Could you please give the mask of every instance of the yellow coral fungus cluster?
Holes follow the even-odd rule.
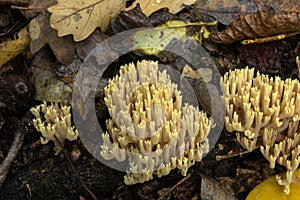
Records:
[[[46,144],[49,140],[53,141],[55,145],[54,149],[57,155],[62,149],[57,141],[58,139],[62,145],[65,139],[72,141],[78,139],[78,133],[76,129],[71,124],[71,115],[70,111],[71,107],[70,106],[62,105],[59,103],[52,103],[49,105],[45,102],[42,104],[37,106],[30,109],[31,113],[36,117],[32,120],[35,128],[42,133],[41,142],[42,144]]]
[[[298,200],[300,195],[300,184],[291,184],[290,189],[290,194],[286,195],[282,189],[277,183],[276,178],[276,176],[273,176],[265,180],[255,187],[248,195],[246,199],[247,200],[264,200],[268,199],[277,200]],[[300,177],[300,169],[296,170],[295,174],[299,179]]]
[[[201,160],[204,153],[208,152],[209,146],[207,137],[211,127],[211,122],[206,116],[204,112],[200,112],[197,108],[187,104],[182,107],[182,97],[179,90],[177,89],[177,85],[171,82],[170,78],[165,69],[162,73],[158,69],[158,63],[151,61],[140,61],[136,66],[132,64],[121,66],[120,71],[120,75],[113,78],[105,89],[105,102],[108,108],[111,119],[107,120],[107,126],[108,132],[102,134],[103,142],[101,156],[105,159],[109,160],[114,158],[119,161],[123,161],[128,157],[129,167],[127,174],[124,178],[125,184],[133,184],[143,182],[152,179],[154,174],[159,177],[169,174],[170,170],[177,168],[181,170],[182,175],[186,175],[188,168],[196,162]]]
[[[300,164],[300,128],[299,124],[300,116],[300,84],[298,80],[287,79],[284,81],[278,77],[270,78],[266,75],[261,75],[258,72],[254,78],[254,69],[236,69],[225,74],[222,80],[225,88],[226,115],[225,120],[226,129],[231,132],[237,130],[237,139],[241,145],[250,152],[259,146],[263,155],[270,163],[271,168],[275,168],[275,162],[286,167],[287,171],[285,180],[278,176],[276,181],[281,185],[285,185],[284,191],[288,195],[291,182],[299,182],[294,173]]]

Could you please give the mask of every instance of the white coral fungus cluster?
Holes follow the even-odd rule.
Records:
[[[276,162],[281,165],[285,166],[287,170],[286,177],[283,179],[278,176],[277,181],[280,185],[284,185],[284,191],[288,194],[290,190],[290,184],[294,182],[298,182],[295,172],[299,165],[300,161],[300,127],[299,123],[300,117],[300,84],[298,80],[287,79],[283,81],[279,77],[269,78],[268,75],[261,75],[258,72],[254,78],[254,69],[247,69],[236,69],[225,74],[222,81],[225,89],[226,113],[225,124],[228,131],[237,131],[237,139],[240,144],[250,152],[259,146],[263,155],[270,163],[270,167],[274,168]]]
[[[71,107],[69,106],[63,105],[59,103],[52,103],[49,105],[45,102],[42,104],[34,107],[30,110],[35,117],[33,120],[34,127],[39,131],[40,131],[42,135],[41,139],[41,143],[44,144],[48,143],[50,140],[54,142],[55,146],[54,149],[57,155],[61,151],[61,147],[57,141],[58,138],[61,144],[64,144],[64,140],[67,139],[71,141],[78,139],[78,132],[75,127],[71,125],[71,115],[70,111]]]
[[[204,153],[207,153],[209,148],[208,137],[211,126],[211,121],[206,117],[205,113],[192,106],[187,104],[182,107],[182,97],[179,90],[177,89],[177,85],[171,82],[170,78],[165,69],[162,73],[158,69],[158,63],[153,61],[142,61],[137,63],[137,67],[133,64],[121,66],[119,75],[110,80],[108,85],[105,89],[105,102],[108,108],[111,119],[107,120],[107,126],[108,132],[102,134],[103,142],[101,155],[105,160],[115,159],[121,162],[128,158],[129,164],[129,168],[127,174],[124,178],[125,184],[131,184],[140,183],[152,179],[154,174],[160,177],[168,174],[172,169],[177,168],[181,170],[182,175],[186,176],[188,168],[198,161],[202,159]]]

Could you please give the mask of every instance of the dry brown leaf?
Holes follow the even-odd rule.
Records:
[[[250,38],[267,37],[281,34],[286,33],[292,33],[300,31],[300,12],[293,12],[287,13],[281,12],[277,12],[273,14],[260,10],[254,14],[250,14],[242,15],[231,23],[225,30],[215,33],[210,33],[210,39],[215,42],[220,43],[232,43],[246,38]]]
[[[93,49],[96,45],[106,38],[105,34],[97,30],[92,33],[88,38],[81,42],[77,43],[74,42],[71,35],[63,37],[58,37],[56,31],[50,27],[49,23],[49,19],[50,13],[44,13],[31,20],[31,21],[28,27],[31,40],[30,43],[30,51],[34,54],[47,44],[49,45],[52,51],[59,62],[65,65],[71,64],[77,56],[83,60],[89,51]]]
[[[125,7],[126,0],[91,0],[87,1],[75,0],[58,0],[58,4],[57,4],[47,9],[52,13],[50,19],[50,23],[51,27],[58,30],[58,36],[64,36],[69,34],[73,34],[75,41],[79,41],[83,40],[89,36],[97,27],[100,27],[102,32],[106,31],[111,20],[121,9]]]
[[[72,95],[72,89],[69,84],[59,80],[53,70],[54,66],[57,65],[53,56],[46,48],[44,48],[36,54],[31,64],[32,80],[34,87],[35,91],[34,98],[39,101],[60,102],[70,102]]]
[[[29,21],[36,17],[42,13],[44,14],[46,12],[43,12],[44,9],[49,8],[49,7],[54,5],[57,4],[57,0],[29,0],[30,2],[26,9],[22,9],[20,10],[21,12]]]
[[[31,20],[31,21],[28,27],[31,40],[30,43],[30,51],[34,54],[47,44],[50,46],[55,56],[61,63],[66,64],[70,64],[73,60],[76,54],[75,53],[75,44],[71,36],[63,37],[58,37],[56,31],[52,29],[49,25],[49,15],[48,13],[46,14],[41,14],[35,18]]]
[[[229,0],[231,1],[225,0],[198,0],[195,4],[195,10],[202,12],[214,17],[215,19],[225,25],[229,24],[241,14],[254,13],[258,10],[259,6],[257,2],[254,1],[256,0]]]
[[[213,179],[207,176],[203,175],[201,175],[202,180],[201,187],[201,194],[200,192],[201,199],[206,200],[220,200],[218,199],[227,200],[238,200],[232,194],[223,187],[220,183]]]
[[[194,9],[201,13],[204,13],[212,16],[221,23],[225,25],[229,25],[232,21],[236,19],[241,15],[255,13],[259,10],[262,10],[266,12],[277,12],[277,13],[281,12],[285,13],[294,12],[298,12],[300,9],[300,5],[299,0],[263,0],[265,1],[259,0],[230,0],[232,1],[226,0],[197,0],[194,6]]]
[[[182,76],[187,77],[189,77],[194,79],[198,79],[207,83],[211,81],[212,79],[213,72],[212,71],[210,68],[200,68],[196,70],[193,70],[189,65],[185,65],[182,70]]]
[[[18,39],[14,40],[6,41],[1,43],[0,46],[0,67],[15,57],[28,47],[30,40],[29,34],[26,26],[23,29],[19,31],[18,35]]]
[[[138,4],[140,4],[140,6],[144,14],[147,16],[151,15],[154,12],[161,9],[162,8],[168,8],[170,12],[174,14],[178,12],[184,8],[182,4],[189,5],[193,4],[196,0],[137,0],[133,3],[134,4],[127,9],[131,9],[133,8]]]
[[[256,0],[261,6],[263,8],[272,10],[278,12],[286,12],[284,13],[293,12],[299,12],[300,8],[300,4],[299,0],[270,0],[264,1]]]

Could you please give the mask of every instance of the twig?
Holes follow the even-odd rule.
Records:
[[[62,149],[64,154],[67,159],[68,162],[75,174],[75,175],[78,179],[85,189],[90,195],[94,200],[97,200],[97,198],[90,189],[89,189],[80,176],[77,172],[73,164],[72,163],[72,162],[65,149],[62,144],[57,138],[54,134],[54,136],[59,145]]]
[[[233,154],[222,155],[218,155],[216,156],[216,160],[219,161],[225,159],[232,158],[237,156],[241,156],[245,154],[252,153],[249,151],[245,150],[245,151],[233,153]],[[254,150],[258,148],[257,146]]]
[[[0,33],[0,36],[6,35],[7,34],[15,28],[18,23],[19,25],[19,21],[15,22],[17,23],[13,23],[15,24],[11,26],[6,32],[2,33]]]
[[[158,200],[162,200],[163,198],[177,187],[184,182],[189,178],[190,178],[191,174],[189,174],[177,183],[171,188],[158,198]]]
[[[25,6],[29,5],[30,1],[31,0],[0,0],[0,5],[12,5],[21,6]]]
[[[6,157],[2,163],[1,162],[0,169],[0,187],[1,187],[6,178],[7,174],[8,173],[12,162],[16,156],[19,150],[23,143],[24,137],[24,132],[23,134],[20,130],[16,130],[13,142],[9,151]]]
[[[13,9],[24,10],[44,10],[48,8],[44,7],[28,7],[14,6],[12,4],[11,8]]]

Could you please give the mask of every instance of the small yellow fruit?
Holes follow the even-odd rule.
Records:
[[[289,195],[285,195],[283,186],[278,185],[277,181],[276,180],[276,176],[272,176],[255,187],[249,194],[246,199],[247,200],[267,200],[265,199],[272,200],[299,200],[300,198],[300,184],[291,184],[290,187],[290,193]],[[295,174],[299,179],[300,175],[300,169],[298,169]],[[285,174],[281,174],[282,177]]]

